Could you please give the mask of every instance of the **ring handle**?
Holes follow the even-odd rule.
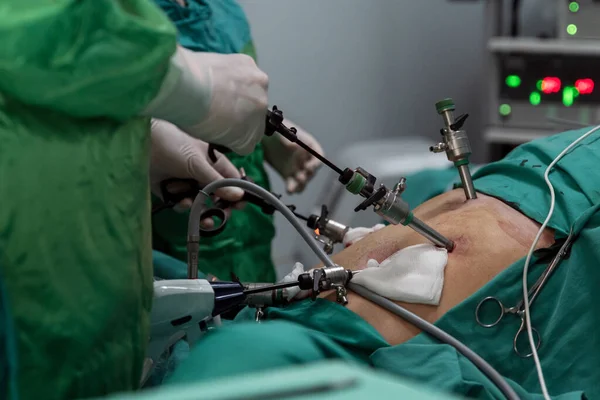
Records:
[[[492,296],[488,296],[481,300],[478,304],[475,311],[475,318],[478,325],[485,328],[490,328],[496,326],[502,319],[504,315],[505,311],[503,304],[497,298]],[[490,323],[485,323],[481,321],[480,315],[482,306],[486,303],[490,303],[491,302],[497,304],[500,310],[498,318],[494,321]]]
[[[199,227],[199,231],[200,237],[208,238],[213,237],[221,233],[225,228],[227,221],[227,215],[223,209],[214,207],[215,208],[210,208],[202,212],[200,217],[200,221],[209,218],[213,218],[215,217],[221,220],[221,223],[210,228]]]
[[[513,348],[515,352],[519,357],[523,358],[527,358],[532,357],[533,353],[530,346],[527,331],[524,327],[525,321],[523,320],[520,328],[514,338],[513,343]],[[527,341],[526,341],[529,352],[525,353],[519,350],[518,341],[519,337],[523,334],[525,334]],[[532,328],[532,332],[534,339],[535,345],[535,349],[538,350],[541,344],[541,336],[539,332],[536,328]]]

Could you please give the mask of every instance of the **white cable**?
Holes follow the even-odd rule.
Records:
[[[600,125],[588,131],[564,149],[550,164],[545,171],[544,178],[547,185],[550,191],[551,199],[549,212],[544,222],[540,228],[532,244],[526,259],[523,271],[523,291],[524,309],[526,325],[529,342],[534,360],[539,381],[543,396],[547,400],[551,399],[547,389],[540,360],[537,351],[533,335],[529,309],[528,285],[527,278],[529,266],[531,258],[540,238],[549,222],[553,214],[555,205],[555,194],[553,186],[549,179],[549,174],[551,170],[560,159],[576,145],[596,131],[600,130]]]

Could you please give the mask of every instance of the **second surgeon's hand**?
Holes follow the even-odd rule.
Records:
[[[150,172],[152,192],[161,198],[160,186],[161,182],[169,178],[194,179],[203,187],[211,182],[225,178],[241,178],[240,173],[232,163],[224,156],[217,152],[217,161],[213,164],[208,158],[208,144],[188,135],[169,122],[152,119],[152,142]],[[233,202],[239,202],[244,194],[243,189],[232,187],[220,188],[215,193],[219,198]],[[190,208],[193,200],[189,199],[180,203],[177,208],[180,210]],[[203,225],[210,227],[211,221],[203,221]]]
[[[263,140],[265,159],[281,176],[284,180],[286,185],[286,190],[289,194],[302,192],[307,184],[321,165],[321,161],[316,158],[296,144],[289,141],[279,134],[276,134],[270,137],[267,137]],[[315,138],[307,132],[296,126],[297,132],[297,137],[319,154],[324,155],[324,152],[321,146]],[[287,121],[283,122],[288,126],[295,126],[292,122]]]
[[[268,88],[268,76],[259,69],[251,57],[241,54],[233,54],[197,53],[182,48],[178,52],[190,71],[201,81],[206,82],[210,88],[210,104],[207,114],[197,123],[184,126],[180,124],[183,130],[192,135],[212,143],[223,145],[242,155],[246,155],[252,152],[255,146],[262,140],[265,130],[265,120],[268,104],[267,92]]]

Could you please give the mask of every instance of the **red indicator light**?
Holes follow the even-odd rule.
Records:
[[[559,78],[553,77],[547,77],[542,80],[541,89],[541,91],[546,94],[558,93],[561,89],[561,81]]]
[[[594,88],[594,81],[591,79],[580,79],[575,82],[575,86],[578,91],[581,95],[585,95],[590,94],[593,92]]]

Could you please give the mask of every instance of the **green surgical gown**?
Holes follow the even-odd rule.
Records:
[[[266,215],[255,205],[249,204],[242,210],[233,210],[224,231],[216,237],[200,239],[199,269],[222,279],[229,279],[232,272],[244,281],[255,282],[274,282],[276,278],[275,270],[271,257],[271,245],[275,232],[272,216]],[[229,0],[208,1],[188,0],[185,8],[172,0],[154,0],[173,21],[178,30],[178,40],[181,45],[191,50],[200,52],[233,53],[244,53],[256,57],[248,23],[241,7],[235,1]],[[165,210],[152,217],[153,241],[153,248],[187,262],[187,228],[189,213],[178,213],[172,210]],[[243,167],[247,175],[256,183],[269,189],[269,180],[263,165],[264,160],[262,148],[260,144],[253,153],[247,156],[240,156],[230,152],[227,156],[237,168]]]
[[[267,309],[267,321],[259,325],[247,325],[252,316],[251,309],[241,315],[242,322],[211,333],[193,349],[191,354],[170,379],[175,383],[205,379],[260,369],[266,370],[328,358],[337,358],[364,364],[422,382],[435,388],[478,399],[502,399],[500,392],[474,365],[448,345],[442,344],[423,333],[401,345],[389,346],[367,322],[339,305],[322,300],[300,302],[287,307]],[[600,307],[593,297],[600,286],[600,174],[595,173],[600,162],[600,132],[583,141],[557,164],[550,176],[556,191],[556,208],[550,224],[558,241],[564,239],[571,227],[578,236],[568,256],[550,278],[531,309],[533,326],[540,331],[542,341],[539,354],[550,394],[557,399],[581,399],[583,391],[590,399],[600,398],[600,335],[596,334],[600,321]],[[487,296],[497,296],[508,308],[522,299],[521,281],[524,258],[509,267],[438,320],[436,325],[466,344],[500,372],[523,399],[542,399],[532,358],[519,358],[513,351],[513,339],[522,321],[510,314],[496,327],[487,329],[476,325],[474,313],[478,302]],[[522,145],[501,161],[484,166],[474,174],[474,184],[478,191],[501,199],[536,221],[542,222],[548,213],[550,198],[543,176],[545,169],[562,150],[587,130],[567,132]],[[538,278],[558,247],[554,246],[544,251],[538,251],[528,277],[530,286]],[[219,356],[218,366],[204,361]]]
[[[29,0],[5,0],[0,7],[0,196],[0,271],[15,328],[18,354],[17,388],[22,399],[56,399],[89,397],[138,387],[148,336],[149,315],[152,299],[151,231],[148,169],[149,155],[149,119],[136,117],[159,91],[176,44],[175,30],[170,22],[154,4],[145,0]]]
[[[13,319],[9,307],[7,296],[1,274],[0,275],[0,398],[10,400],[18,400],[18,390],[16,382],[17,372],[17,359],[16,336],[13,324]]]

